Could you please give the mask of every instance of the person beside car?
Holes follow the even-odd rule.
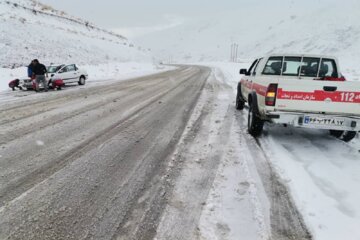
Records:
[[[19,90],[23,90],[22,86],[20,86],[20,80],[18,79],[16,79],[9,82],[9,86],[14,92],[17,87]]]
[[[28,65],[27,69],[28,77],[33,80],[33,76],[34,78],[33,73],[34,60],[33,59],[29,65]]]
[[[48,90],[48,84],[46,83],[46,79],[45,74],[47,74],[47,70],[45,66],[46,65],[41,64],[38,59],[34,59],[36,60],[33,60],[33,68],[32,66],[33,75],[35,78],[35,91],[38,92],[39,92],[39,87],[40,83],[42,83],[46,93]]]

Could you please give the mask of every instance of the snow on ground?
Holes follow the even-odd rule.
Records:
[[[134,45],[124,37],[98,27],[84,20],[69,16],[64,13],[54,10],[50,7],[41,5],[35,1],[21,0],[10,0],[6,1],[0,1],[0,67],[5,67],[9,68],[27,66],[31,60],[36,58],[45,63],[71,63],[97,65],[102,63],[135,61],[140,62],[151,62],[152,58],[148,50]]]
[[[245,143],[245,139],[241,134],[233,114],[233,108],[229,105],[233,100],[233,94],[229,83],[225,74],[218,69],[213,69],[216,78],[223,86],[221,91],[216,97],[215,103],[216,107],[212,113],[208,131],[212,132],[215,136],[220,135],[221,131],[217,130],[216,123],[221,119],[228,133],[228,142],[213,143],[223,150],[225,154],[222,158],[207,200],[202,212],[199,224],[200,239],[208,240],[225,239],[239,239],[239,235],[244,239],[269,239],[271,230],[270,229],[269,202],[254,163],[255,160],[250,151]]]
[[[340,239],[355,240],[360,239],[360,194],[358,190],[360,182],[360,141],[359,136],[350,143],[346,143],[329,136],[327,131],[318,130],[298,129],[290,127],[286,128],[277,126],[273,127],[266,125],[264,133],[260,140],[260,145],[268,160],[288,187],[296,204],[311,232],[316,240],[336,240]],[[239,169],[233,168],[229,165],[223,169],[221,174],[228,176],[226,181],[215,181],[215,192],[221,196],[217,201],[210,199],[213,204],[209,210],[218,209],[222,210],[215,213],[216,218],[234,220],[226,214],[229,204],[225,196],[230,195],[225,191],[243,176],[235,174]],[[247,67],[249,64],[219,63],[207,63],[207,65],[221,69],[227,83],[232,86],[235,92],[238,81],[240,77],[238,73],[240,68]],[[243,116],[243,121],[246,122],[246,111]],[[245,154],[238,153],[239,159]],[[207,223],[211,223],[211,218]],[[207,217],[211,216],[210,212]]]
[[[79,67],[86,70],[88,72],[89,76],[88,82],[95,82],[98,84],[102,84],[107,81],[116,81],[133,78],[170,70],[175,68],[173,67],[153,64],[151,63],[128,62],[120,63],[112,62],[114,63],[107,63],[96,65],[80,65]],[[27,70],[24,66],[20,68],[11,69],[5,68],[0,68],[0,91],[12,91],[8,86],[9,81],[18,78],[26,77]]]
[[[230,49],[231,43],[239,43],[239,57],[254,57],[268,53],[283,52],[336,55],[343,62],[349,60],[344,66],[350,70],[357,70],[360,61],[358,50],[360,46],[360,2],[356,0],[318,0],[292,1],[274,0],[270,1],[258,0],[242,1],[240,5],[230,4],[228,8],[209,13],[205,9],[200,16],[185,18],[182,24],[147,35],[141,36],[135,40],[141,44],[151,48],[155,54],[165,61],[191,62],[226,61],[230,58]],[[249,14],[255,17],[249,18]]]
[[[90,77],[89,81],[97,81],[114,80],[118,80],[137,77],[152,74],[158,72],[169,70],[175,68],[167,66],[148,63],[130,62],[123,63],[114,63],[100,64],[96,66],[90,65],[86,65],[80,66],[84,69],[86,69]]]
[[[260,240],[268,240],[270,235],[270,222],[269,203],[259,176],[256,170],[253,158],[248,148],[243,144],[245,140],[237,127],[235,116],[231,103],[234,95],[231,86],[226,83],[224,75],[218,69],[214,69],[200,97],[173,158],[174,162],[179,161],[184,162],[184,166],[176,182],[174,191],[157,230],[156,239],[172,239],[176,238],[187,239],[220,240],[226,239],[231,240],[243,239]],[[192,229],[194,222],[199,225],[197,229]],[[174,166],[173,162],[170,167]]]
[[[169,69],[155,64],[148,50],[135,45],[120,35],[99,27],[85,20],[70,16],[49,6],[42,4],[35,0],[11,0],[7,1],[0,1],[0,91],[8,89],[8,83],[12,80],[25,77],[27,73],[26,67],[32,59],[37,58],[43,63],[48,65],[52,63],[74,63],[88,71],[90,81],[117,80],[145,75]]]
[[[23,77],[27,75],[27,71],[25,67],[20,68],[13,69],[5,68],[0,68],[0,91],[3,91],[9,89],[8,84],[10,81],[15,79]]]

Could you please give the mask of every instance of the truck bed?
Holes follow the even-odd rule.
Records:
[[[278,90],[276,100],[276,110],[280,111],[317,113],[350,116],[360,116],[360,82],[337,82],[316,80],[294,79],[281,79],[278,83]]]

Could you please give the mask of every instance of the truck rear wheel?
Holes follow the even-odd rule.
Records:
[[[335,137],[338,138],[339,138],[343,135],[344,131],[336,130],[330,130],[330,135]]]
[[[248,131],[253,137],[257,137],[261,135],[262,131],[263,131],[264,121],[260,119],[257,112],[255,107],[252,104],[249,105],[248,122]]]
[[[331,135],[342,140],[346,142],[349,142],[356,136],[357,132],[353,131],[346,131],[334,130],[330,130],[330,135]]]

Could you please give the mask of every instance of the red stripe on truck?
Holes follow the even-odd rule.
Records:
[[[348,92],[340,91],[332,92],[328,92],[320,90],[316,90],[313,92],[304,92],[290,91],[286,91],[279,87],[277,95],[277,99],[286,100],[308,101],[320,101],[341,102],[356,103],[360,103],[360,92]]]
[[[257,94],[261,95],[262,96],[266,96],[267,88],[269,87],[265,86],[251,82],[252,81],[248,81],[244,79],[241,79],[240,83],[244,86],[249,89],[255,90]]]
[[[254,83],[252,86],[252,87],[256,92],[258,94],[262,96],[266,96],[267,88],[268,87],[264,86]]]

